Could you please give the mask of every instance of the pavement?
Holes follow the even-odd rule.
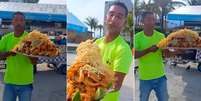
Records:
[[[167,83],[168,85],[169,101],[201,101],[201,92],[200,94],[201,88],[201,72],[199,72],[196,68],[196,67],[189,69],[191,70],[186,70],[187,65],[183,64],[180,64],[176,66],[171,66],[168,64],[166,64],[166,75],[168,79]],[[35,74],[34,87],[33,95],[32,97],[32,101],[65,101],[66,77],[67,76],[59,74],[48,68],[47,68],[46,64],[38,65],[39,69],[38,67],[39,72]],[[132,65],[129,72],[125,78],[122,87],[120,91],[121,92],[120,101],[139,101],[139,83],[138,74],[134,75],[133,70],[134,64],[132,64]],[[0,70],[0,101],[2,101],[3,87],[4,86],[3,82],[3,78],[4,70]],[[74,60],[76,55],[75,53],[68,53],[67,56],[67,64],[68,66],[73,63]],[[157,101],[157,100],[155,95],[153,91],[150,96],[150,97],[149,101]],[[191,65],[194,66],[196,65]]]
[[[167,81],[169,97],[169,101],[201,101],[201,72],[198,71],[196,67],[192,67],[191,69],[187,70],[186,69],[187,65],[188,67],[188,62],[187,64],[179,64],[176,66],[171,66],[167,64],[166,65],[166,74],[168,81]],[[136,87],[135,85],[136,91],[136,100],[134,101],[139,101],[139,85],[138,74],[135,76],[136,80]],[[157,99],[153,91],[152,92],[149,98],[149,101],[157,101]]]
[[[40,64],[42,65],[38,65],[38,71],[35,75],[33,86],[34,88],[32,95],[32,101],[65,101],[66,99],[66,76],[64,75],[59,74],[52,70],[48,68],[47,68],[46,64]],[[3,78],[4,70],[0,70],[0,101],[2,101],[3,89],[4,85],[3,82]]]

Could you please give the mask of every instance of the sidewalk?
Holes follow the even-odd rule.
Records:
[[[37,69],[40,70],[40,71],[35,74],[35,77],[33,85],[34,89],[32,95],[32,101],[65,101],[66,99],[66,76],[64,75],[59,74],[45,67],[45,65],[40,65],[43,67]],[[3,89],[4,86],[3,81],[3,72],[1,69],[0,74],[0,101],[2,101]]]

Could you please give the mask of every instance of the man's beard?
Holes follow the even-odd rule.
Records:
[[[15,26],[14,25],[14,29],[19,30],[24,30],[25,28],[25,26],[23,25],[19,25],[19,24]]]
[[[121,30],[116,26],[112,24],[108,23],[107,26],[107,31],[109,32],[116,33],[120,33]]]

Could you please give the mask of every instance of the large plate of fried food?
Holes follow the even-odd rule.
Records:
[[[170,35],[169,35],[165,38],[160,41],[157,45],[157,47],[161,48],[165,48],[180,49],[194,49],[201,48],[201,37],[198,36],[200,35],[196,32],[189,29],[181,29],[175,32],[170,33]]]
[[[36,30],[33,30],[33,31],[26,35],[12,50],[12,51],[17,53],[20,54],[28,56],[37,57],[45,56],[46,57],[51,57],[58,56],[60,51],[59,50],[56,46],[49,38],[47,35],[40,32]]]
[[[77,55],[74,63],[69,67],[68,66],[67,75],[67,101],[94,101],[99,100],[110,90],[112,83],[114,79],[114,74],[112,70],[111,70],[105,65],[102,62],[100,51],[99,47],[92,41],[94,40],[87,40],[87,41],[80,43],[76,51],[77,51]]]

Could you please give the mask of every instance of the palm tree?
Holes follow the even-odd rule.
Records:
[[[85,22],[90,28],[92,33],[94,33],[93,37],[94,35],[95,37],[95,32],[97,28],[98,22],[99,21],[95,18],[89,17],[88,18],[87,17]]]
[[[92,33],[93,25],[92,19],[94,18],[91,17],[87,17],[89,18],[86,18],[85,24],[87,24],[90,28],[90,29]]]
[[[134,4],[135,10],[134,9],[135,22],[136,22],[135,25],[139,25],[140,19],[140,15],[139,17],[141,9],[141,5],[140,0],[134,0]]]
[[[163,26],[164,25],[163,22],[164,20],[162,19],[166,19],[166,15],[171,11],[178,7],[185,6],[187,6],[182,2],[177,1],[165,0],[150,0],[146,3],[145,1],[140,2],[140,0],[135,0],[135,11],[136,21],[136,25],[139,25],[140,13],[144,11],[153,11],[156,15],[157,16],[161,16],[162,20],[161,18],[161,28],[163,29],[162,25]]]
[[[134,13],[130,12],[129,13],[127,17],[127,23],[123,31],[124,32],[129,34],[130,36],[130,46],[132,49],[133,45],[133,41],[134,27],[133,14]]]
[[[96,27],[99,29],[100,33],[100,38],[102,35],[101,34],[103,29],[103,25],[101,24],[100,24]]]
[[[98,20],[95,18],[94,17],[93,24],[94,34],[94,38],[96,35],[95,34],[98,24]]]

